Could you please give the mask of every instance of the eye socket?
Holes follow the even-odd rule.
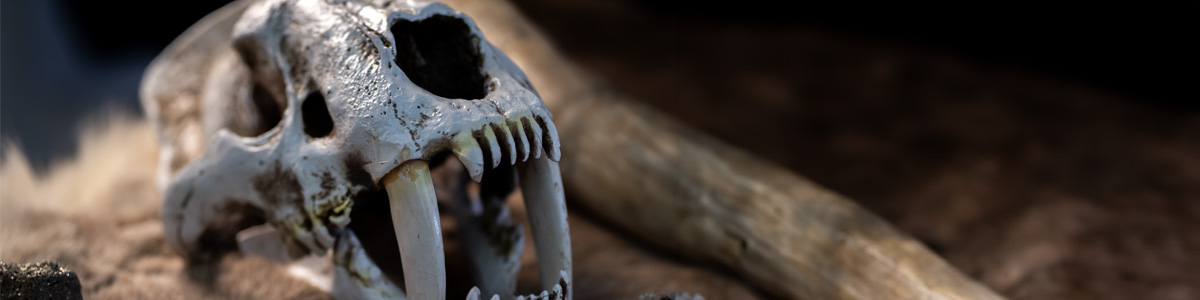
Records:
[[[433,94],[447,98],[470,99],[482,99],[487,95],[486,78],[482,71],[483,59],[478,46],[478,39],[462,19],[443,15],[435,15],[423,20],[398,20],[389,28],[394,38],[396,54],[395,62],[412,82]]]
[[[257,82],[253,84],[251,95],[251,100],[258,114],[258,123],[252,134],[248,136],[256,136],[269,130],[279,124],[282,118],[283,113],[279,103],[267,88]]]
[[[235,72],[229,76],[239,76],[246,81],[240,81],[236,87],[241,94],[237,97],[229,98],[232,102],[221,104],[231,110],[223,116],[222,124],[233,133],[246,137],[252,137],[259,136],[278,126],[288,105],[285,97],[283,76],[278,69],[268,60],[261,60],[262,56],[257,40],[245,37],[234,40],[234,47],[241,59],[242,64],[245,68]]]
[[[304,131],[308,136],[316,138],[328,136],[332,131],[334,125],[324,97],[320,92],[315,91],[307,95],[302,104],[301,109],[302,120],[304,127]]]

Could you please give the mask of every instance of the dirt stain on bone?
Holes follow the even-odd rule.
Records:
[[[343,166],[346,172],[346,178],[352,185],[365,187],[370,190],[377,190],[378,186],[372,178],[371,174],[363,167],[368,164],[367,160],[363,159],[361,154],[356,153],[352,153],[345,156],[343,160]]]
[[[245,228],[264,223],[265,211],[250,204],[246,201],[237,199],[229,199],[218,210],[220,214],[205,225],[205,229],[197,239],[195,249],[189,249],[189,263],[206,263],[214,261],[224,255],[237,249],[236,234]]]
[[[263,174],[256,176],[252,179],[253,185],[260,198],[270,206],[275,207],[289,203],[300,204],[303,198],[301,186],[295,174],[289,170],[285,170],[276,162]]]

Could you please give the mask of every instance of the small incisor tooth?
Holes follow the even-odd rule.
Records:
[[[509,164],[512,165],[516,163],[517,153],[518,149],[516,148],[516,144],[510,131],[511,131],[507,125],[508,124],[493,124],[492,127],[499,139],[501,135],[503,139],[506,143],[508,152],[507,153],[509,160]]]
[[[476,182],[480,182],[482,178],[485,163],[481,147],[472,135],[468,133],[461,133],[454,139],[454,153],[462,164],[467,170],[472,180]]]
[[[530,118],[522,118],[522,123],[526,130],[526,134],[529,139],[529,143],[532,147],[531,151],[533,158],[540,158],[543,152],[542,137],[542,132],[541,125],[536,123],[535,121],[531,122]]]
[[[405,162],[384,177],[383,182],[388,195],[392,220],[399,248],[405,284],[410,299],[445,299],[446,285],[446,270],[439,212],[431,174],[427,162],[423,160],[413,160]]]
[[[545,127],[544,150],[551,160],[556,162],[560,161],[561,155],[560,144],[557,130],[553,122],[547,119],[538,118],[538,121]]]
[[[485,125],[482,129],[483,138],[488,145],[490,151],[490,155],[492,162],[492,168],[499,166],[501,158],[503,157],[498,140],[491,126]]]
[[[520,161],[524,161],[528,160],[531,150],[529,143],[529,140],[526,135],[519,120],[508,120],[508,129],[511,131],[519,149],[520,157],[516,160]]]

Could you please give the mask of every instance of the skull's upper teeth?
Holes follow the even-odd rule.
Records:
[[[561,159],[561,154],[560,143],[558,137],[558,132],[554,123],[547,119],[548,120],[538,120],[545,127],[547,134],[547,138],[544,142],[544,148],[548,155],[550,160],[557,162]]]
[[[481,182],[484,170],[484,163],[483,152],[479,144],[472,135],[460,134],[454,140],[455,146],[453,151],[468,173],[471,179],[476,182]]]
[[[493,128],[500,139],[500,142],[507,145],[508,152],[504,153],[508,158],[510,165],[514,164],[519,161],[521,149],[517,139],[514,138],[512,129],[509,122],[505,122],[504,124],[496,124]]]
[[[531,151],[534,158],[540,158],[543,150],[542,141],[542,132],[541,127],[536,121],[532,122],[527,118],[522,118],[522,124],[524,125],[530,139],[530,145],[533,146]]]
[[[499,166],[502,157],[499,143],[492,126],[486,126],[481,129],[481,132],[483,142],[488,145],[490,151],[485,153],[487,155],[491,158],[493,168]]]
[[[518,117],[494,123],[490,123],[468,133],[461,133],[455,136],[453,151],[460,161],[468,171],[472,179],[477,182],[481,181],[485,163],[490,161],[491,167],[495,168],[505,161],[511,165],[542,157],[543,151],[553,161],[558,161],[559,154],[557,132],[551,122],[545,122],[535,117]]]
[[[513,159],[523,161],[528,160],[530,149],[529,141],[523,129],[522,131],[521,123],[510,119],[507,123],[508,126],[509,136],[515,139],[517,151],[513,156]]]

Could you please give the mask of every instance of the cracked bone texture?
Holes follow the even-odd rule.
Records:
[[[286,259],[330,252],[352,254],[359,243],[347,232],[356,196],[382,188],[379,182],[406,162],[431,160],[440,153],[453,153],[472,179],[481,181],[484,170],[505,163],[520,169],[553,167],[553,182],[537,186],[556,189],[525,198],[537,207],[563,207],[561,180],[557,180],[558,137],[549,112],[519,68],[485,39],[469,17],[437,2],[268,0],[238,2],[213,15],[238,17],[202,21],[167,49],[147,70],[141,93],[143,104],[161,140],[159,185],[164,194],[163,219],[167,244],[191,258],[202,259],[229,247],[238,231],[261,222],[271,223],[280,238],[242,239],[242,247],[261,247]],[[570,273],[569,237],[544,234],[568,234],[564,210],[559,209],[543,231],[532,235],[539,248],[551,249],[542,264],[545,292],[570,289],[560,277]],[[338,288],[362,289],[350,298],[375,298],[393,293],[394,288],[380,283],[380,268],[362,254],[353,259],[335,259]],[[197,44],[230,46],[219,50],[195,51],[187,46]],[[406,258],[432,258],[433,253],[393,253]],[[420,270],[433,277],[445,284],[444,270]],[[393,211],[406,211],[411,208],[392,199]],[[428,292],[426,284],[414,284],[412,289]],[[206,72],[196,72],[195,65],[207,66]],[[417,241],[400,239],[401,246]],[[418,199],[433,203],[432,196]]]

